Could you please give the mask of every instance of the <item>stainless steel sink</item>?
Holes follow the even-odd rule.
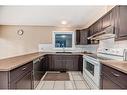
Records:
[[[69,53],[73,53],[71,52],[55,52],[58,53],[66,53],[64,54]]]

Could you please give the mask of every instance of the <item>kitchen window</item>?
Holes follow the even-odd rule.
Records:
[[[73,48],[74,42],[74,37],[73,32],[54,32],[53,35],[53,42],[54,48],[60,49],[63,48]]]

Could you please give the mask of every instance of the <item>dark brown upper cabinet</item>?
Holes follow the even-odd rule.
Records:
[[[88,41],[87,36],[88,38],[88,29],[83,29],[81,30],[76,30],[76,45],[85,45],[89,44]]]
[[[111,13],[112,12],[108,12],[102,19],[102,29],[103,29],[111,25],[111,15],[110,17]]]
[[[127,40],[127,18],[126,20],[127,16],[127,6],[118,6],[117,9],[118,17],[117,21],[118,19],[118,27],[117,40]]]
[[[103,31],[106,27],[111,26],[114,28],[113,33],[116,34],[116,40],[115,38],[116,42],[118,40],[127,40],[127,26],[126,28],[127,22],[127,18],[126,20],[127,14],[127,6],[125,5],[119,5],[121,6],[116,6],[108,12],[98,20],[90,26],[89,27],[88,29],[90,33],[89,33],[90,35],[88,36],[91,36],[99,32]]]
[[[79,45],[80,43],[80,30],[76,30],[76,43],[74,44]]]

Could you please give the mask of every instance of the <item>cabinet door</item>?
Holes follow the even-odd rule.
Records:
[[[66,60],[66,70],[69,71],[73,71],[74,69],[74,61],[73,63],[74,59],[74,56],[72,55],[66,55],[65,62]]]
[[[54,70],[54,62],[53,55],[48,55],[48,70],[50,71]]]
[[[101,78],[102,78],[102,89],[122,89],[120,87],[111,80],[107,77],[109,76],[106,76],[104,73]]]
[[[53,55],[52,60],[53,66],[54,64],[53,69],[56,70],[62,70],[63,69],[62,62],[63,64],[62,55]]]
[[[80,65],[79,60],[79,55],[75,55],[73,58],[73,69],[74,71],[78,71],[80,67],[79,63]]]
[[[93,26],[90,26],[89,29],[89,33],[90,31],[89,36],[92,36],[94,34],[93,31]]]
[[[118,39],[124,40],[127,39],[127,18],[126,20],[127,14],[127,6],[119,6],[119,30]]]
[[[76,45],[79,45],[80,43],[80,30],[76,30]]]
[[[87,40],[88,34],[88,29],[84,29],[80,31],[80,45],[87,45],[88,43],[88,38]]]
[[[111,10],[110,15],[110,19],[111,25],[114,29],[113,33],[116,34],[116,38],[117,38],[118,32],[118,14],[117,7],[115,7]]]
[[[79,55],[77,56],[78,60],[78,66],[76,65],[73,67],[75,68],[80,71],[83,72],[83,56],[81,55]],[[78,68],[79,69],[77,69],[77,68]]]
[[[62,65],[62,60],[57,59],[55,60],[54,61],[54,70],[61,70],[63,68]]]
[[[33,88],[32,83],[32,72],[31,72],[27,73],[27,74],[23,76],[19,79],[16,81],[11,82],[10,85],[11,89],[32,89]]]
[[[111,25],[110,16],[110,12],[106,14],[102,19],[102,28],[105,28]]]

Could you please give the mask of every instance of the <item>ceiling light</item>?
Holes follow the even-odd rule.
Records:
[[[61,24],[66,25],[67,23],[67,21],[62,21]]]

